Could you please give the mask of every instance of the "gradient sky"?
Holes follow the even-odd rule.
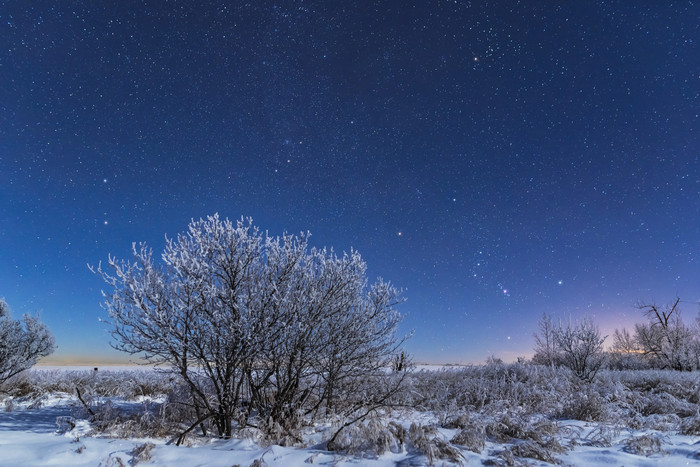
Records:
[[[562,318],[592,316],[606,333],[642,319],[633,306],[638,299],[663,303],[680,295],[687,320],[696,317],[700,295],[700,5],[696,2],[625,1],[526,2],[506,1],[288,1],[284,2],[117,1],[10,1],[0,4],[0,291],[16,314],[39,313],[58,339],[57,360],[76,356],[95,361],[113,356],[101,303],[102,280],[87,269],[112,254],[127,259],[133,241],[145,241],[160,252],[165,238],[185,230],[189,220],[216,213],[233,219],[248,216],[269,233],[311,231],[313,245],[359,250],[368,263],[370,277],[382,276],[405,290],[403,331],[416,330],[407,347],[419,362],[478,362],[493,354],[508,360],[530,353],[537,319],[545,312]]]

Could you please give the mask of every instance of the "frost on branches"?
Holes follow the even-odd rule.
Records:
[[[560,324],[555,324],[550,316],[544,314],[538,322],[539,332],[535,334],[535,354],[532,361],[537,364],[551,366],[563,366],[570,369],[579,379],[586,381],[592,380],[605,363],[605,355],[603,349],[603,344],[606,338],[601,336],[597,327],[590,318],[584,318],[581,323],[564,325]]]
[[[115,348],[142,356],[150,362],[169,366],[183,381],[191,395],[193,414],[189,431],[199,426],[205,435],[211,425],[221,437],[231,437],[234,421],[240,428],[255,422],[262,429],[291,432],[302,416],[335,413],[351,420],[385,405],[400,386],[405,370],[389,372],[404,340],[395,335],[401,317],[394,307],[402,301],[398,290],[380,279],[371,285],[367,283],[365,262],[355,250],[339,256],[331,250],[308,248],[308,234],[273,237],[261,233],[250,219],[233,222],[214,216],[191,222],[187,232],[167,240],[161,263],[154,260],[151,250],[143,244],[133,246],[133,263],[109,257],[108,268],[95,270],[112,288],[105,301],[112,323]]]
[[[52,353],[55,347],[55,341],[45,325],[35,317],[26,314],[21,321],[11,319],[9,307],[4,299],[0,299],[0,384],[23,371],[28,369],[35,365],[39,359]]]

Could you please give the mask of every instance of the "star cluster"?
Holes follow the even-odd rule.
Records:
[[[373,276],[382,275],[407,291],[405,330],[416,329],[408,349],[422,361],[478,361],[493,353],[509,359],[530,352],[536,319],[544,312],[568,316],[592,315],[605,330],[634,322],[632,305],[639,299],[698,301],[700,269],[700,78],[698,8],[693,2],[569,2],[559,5],[512,2],[324,2],[318,1],[65,3],[44,0],[0,5],[0,293],[17,312],[39,312],[56,334],[62,355],[108,353],[107,327],[98,322],[101,282],[86,268],[111,254],[127,258],[132,241],[147,241],[158,251],[164,237],[183,230],[189,220],[217,212],[228,217],[252,216],[259,226],[273,233],[311,231],[314,244],[361,251]]]

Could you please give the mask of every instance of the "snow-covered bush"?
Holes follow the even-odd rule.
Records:
[[[155,443],[147,442],[134,448],[129,454],[132,455],[132,459],[130,463],[133,466],[141,462],[148,462],[153,457],[151,452],[155,447]]]
[[[13,320],[10,316],[10,309],[4,298],[0,298],[0,386],[9,379],[35,365],[39,359],[51,354],[55,347],[55,340],[45,325],[32,315],[24,315],[22,320]]]
[[[419,452],[426,456],[429,465],[434,465],[435,461],[443,459],[456,463],[461,463],[463,456],[456,448],[452,446],[440,437],[436,428],[432,426],[426,426],[416,423],[412,423],[408,430],[407,439],[408,443]]]
[[[691,371],[700,368],[700,336],[697,331],[697,327],[686,325],[681,318],[680,297],[667,305],[639,302],[636,307],[648,318],[648,322],[635,324],[634,335],[630,335],[625,329],[619,331],[615,329],[612,364],[619,368],[627,368],[636,369],[641,359],[645,365],[655,368],[668,369],[680,371]]]
[[[500,454],[507,460],[516,457],[523,457],[536,459],[551,463],[555,462],[554,454],[567,451],[558,440],[559,430],[557,423],[540,417],[531,417],[506,413],[500,415],[487,424],[485,428],[486,435],[492,440],[499,443],[514,443]]]
[[[675,414],[681,416],[689,416],[695,414],[696,407],[687,402],[679,400],[671,394],[666,392],[659,392],[650,394],[641,398],[635,405],[637,409],[642,415],[646,416],[658,414],[662,415],[667,414]]]
[[[212,422],[219,437],[231,437],[234,419],[245,423],[254,412],[263,420],[273,419],[277,426],[292,430],[296,427],[295,416],[302,407],[305,412],[332,411],[341,402],[354,412],[361,406],[381,406],[398,388],[402,380],[384,372],[395,363],[403,340],[396,337],[395,331],[401,318],[394,308],[402,300],[398,290],[380,279],[370,286],[366,281],[366,264],[355,250],[338,257],[332,250],[308,248],[308,234],[273,237],[261,234],[250,219],[233,223],[215,216],[190,223],[188,231],[168,240],[159,264],[145,245],[133,246],[134,262],[109,259],[109,272],[100,266],[96,271],[114,290],[105,297],[117,349],[144,356],[145,360],[170,366],[173,374],[188,387],[196,415],[186,432],[198,426],[206,432],[205,420]],[[375,384],[364,384],[370,378]],[[402,365],[401,374],[408,370]]]
[[[606,338],[601,336],[597,327],[590,318],[585,318],[579,323],[575,324],[569,323],[565,326],[560,323],[555,325],[550,316],[544,315],[539,322],[540,332],[535,334],[535,355],[532,362],[542,365],[556,366],[560,365],[569,368],[580,380],[591,381],[603,366],[606,360],[603,350],[603,344]]]
[[[654,434],[633,436],[625,440],[625,450],[632,454],[649,457],[655,454],[665,454],[663,447],[663,439],[661,436]]]
[[[446,414],[444,418],[446,422],[452,414],[462,413],[464,409],[493,413],[511,409],[529,413],[555,414],[559,409],[563,394],[569,394],[573,389],[568,369],[515,363],[506,365],[484,365],[434,371],[421,371],[411,374],[406,384],[405,396],[409,405]]]
[[[394,423],[387,424],[375,416],[365,422],[353,424],[344,430],[336,437],[331,446],[327,446],[329,450],[344,452],[356,456],[378,456],[388,452],[399,453],[403,451],[406,440],[406,430],[402,427]]]
[[[564,452],[560,445],[552,443],[554,446],[546,446],[540,443],[528,440],[516,442],[512,447],[508,448],[515,457],[535,459],[552,464],[556,464],[556,459],[553,454]]]
[[[477,453],[481,453],[485,446],[486,435],[485,434],[485,427],[479,423],[473,423],[468,426],[463,427],[450,441],[453,444],[461,446],[470,451]]]
[[[467,411],[461,411],[456,413],[439,413],[440,422],[440,426],[450,429],[455,429],[457,428],[462,429],[468,426],[474,422]]]
[[[691,416],[686,418],[682,421],[680,428],[680,433],[685,435],[700,436],[700,413]]]
[[[590,388],[582,388],[581,391],[574,392],[567,397],[559,415],[560,418],[571,419],[586,421],[604,421],[608,418],[604,399],[595,391]]]
[[[619,430],[607,424],[600,424],[585,437],[578,440],[576,442],[587,446],[602,447],[610,447],[612,444],[615,438],[619,436]]]

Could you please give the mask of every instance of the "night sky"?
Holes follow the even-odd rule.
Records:
[[[132,242],[145,241],[160,253],[165,239],[186,229],[188,222],[217,212],[223,217],[251,216],[260,228],[274,234],[311,230],[313,245],[359,250],[368,264],[370,279],[380,276],[405,289],[403,333],[416,330],[407,347],[418,362],[478,362],[493,354],[507,360],[531,353],[537,319],[545,312],[564,319],[592,316],[606,334],[643,319],[633,305],[639,300],[666,302],[680,296],[687,321],[697,317],[700,285],[700,3],[688,1],[381,1],[255,1],[248,2],[132,1],[7,1],[0,6],[0,290],[15,314],[39,313],[58,339],[55,360],[113,358],[100,290],[107,286],[87,268],[112,255],[128,259]]]

